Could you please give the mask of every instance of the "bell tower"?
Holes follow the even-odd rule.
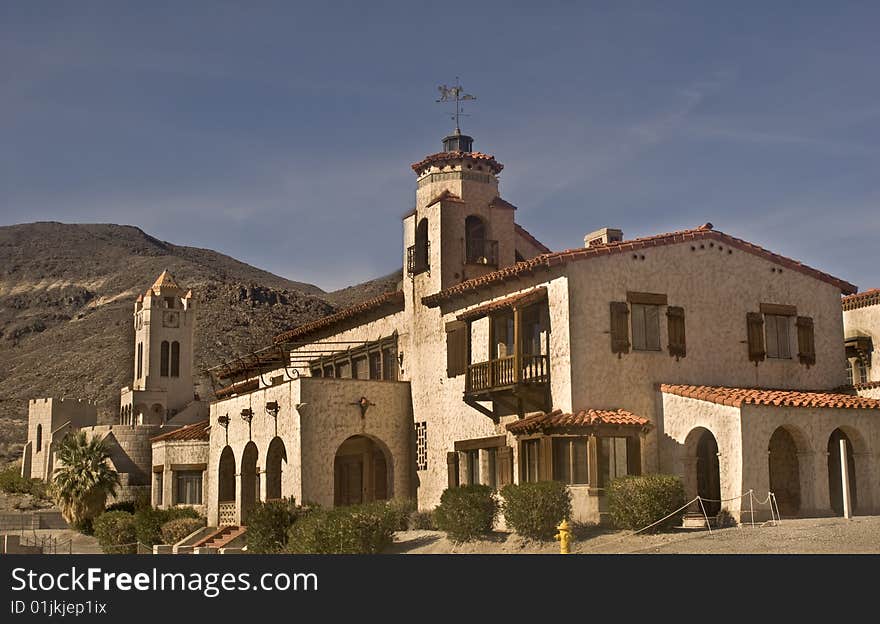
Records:
[[[167,270],[160,275],[152,286],[136,300],[133,317],[135,333],[134,374],[132,389],[137,396],[140,392],[145,402],[146,414],[141,410],[141,424],[157,420],[157,407],[161,405],[161,417],[163,421],[184,408],[194,399],[193,378],[193,344],[195,321],[194,301],[192,291],[185,291]]]
[[[404,242],[407,277],[413,281],[413,292],[420,298],[461,282],[513,264],[515,260],[515,244],[514,207],[499,196],[499,175],[504,166],[491,155],[473,150],[473,137],[463,134],[457,126],[455,131],[443,139],[443,151],[428,156],[411,166],[417,177],[416,206],[404,219]]]

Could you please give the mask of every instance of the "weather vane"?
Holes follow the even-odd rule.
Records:
[[[440,98],[436,100],[437,103],[455,101],[455,113],[451,118],[456,124],[456,133],[460,133],[460,117],[464,115],[461,103],[467,100],[476,100],[475,96],[463,93],[463,88],[460,83],[459,77],[456,77],[456,82],[455,86],[450,87],[446,85],[437,86],[440,93]]]

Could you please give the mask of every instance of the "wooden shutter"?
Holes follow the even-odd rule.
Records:
[[[513,483],[513,455],[512,448],[508,446],[497,447],[496,455],[497,485],[499,489],[504,486]]]
[[[447,462],[448,484],[448,488],[458,487],[459,483],[458,453],[453,451],[454,452],[447,452]]]
[[[815,364],[816,360],[813,320],[811,317],[798,316],[796,320],[798,344],[798,355],[800,363],[810,366]]]
[[[612,353],[622,354],[629,352],[630,343],[629,338],[629,321],[628,323],[629,311],[627,302],[611,302],[610,306],[611,318],[611,347]]]
[[[763,314],[752,312],[747,314],[747,325],[749,360],[757,363],[764,360],[766,354],[764,340],[764,323]]]
[[[686,356],[685,314],[683,307],[671,306],[667,308],[668,330],[668,350],[670,355],[678,359]]]
[[[468,358],[468,324],[459,321],[448,323],[446,328],[447,348],[447,377],[451,378],[465,373],[467,368]]]

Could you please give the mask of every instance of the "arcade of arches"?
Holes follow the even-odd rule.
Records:
[[[821,453],[811,453],[808,437],[796,427],[785,424],[774,429],[767,443],[767,471],[769,490],[774,493],[780,514],[784,517],[798,516],[806,511],[812,513],[844,515],[840,449],[842,440],[845,446],[851,509],[855,512],[866,512],[859,504],[859,475],[868,473],[868,453],[864,452],[859,432],[848,428],[837,428],[821,444]],[[708,428],[696,427],[688,435],[684,443],[683,476],[688,498],[698,495],[705,499],[706,512],[712,516],[729,503],[715,502],[741,495],[741,491],[726,491],[722,484],[717,438]],[[812,508],[805,510],[806,488],[811,487],[812,479],[827,479],[828,491],[820,490],[824,495]]]

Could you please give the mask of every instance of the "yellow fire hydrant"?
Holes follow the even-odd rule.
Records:
[[[572,532],[569,524],[567,520],[563,520],[556,528],[560,532],[554,535],[554,539],[560,542],[560,554],[570,554],[571,541],[572,537]]]

